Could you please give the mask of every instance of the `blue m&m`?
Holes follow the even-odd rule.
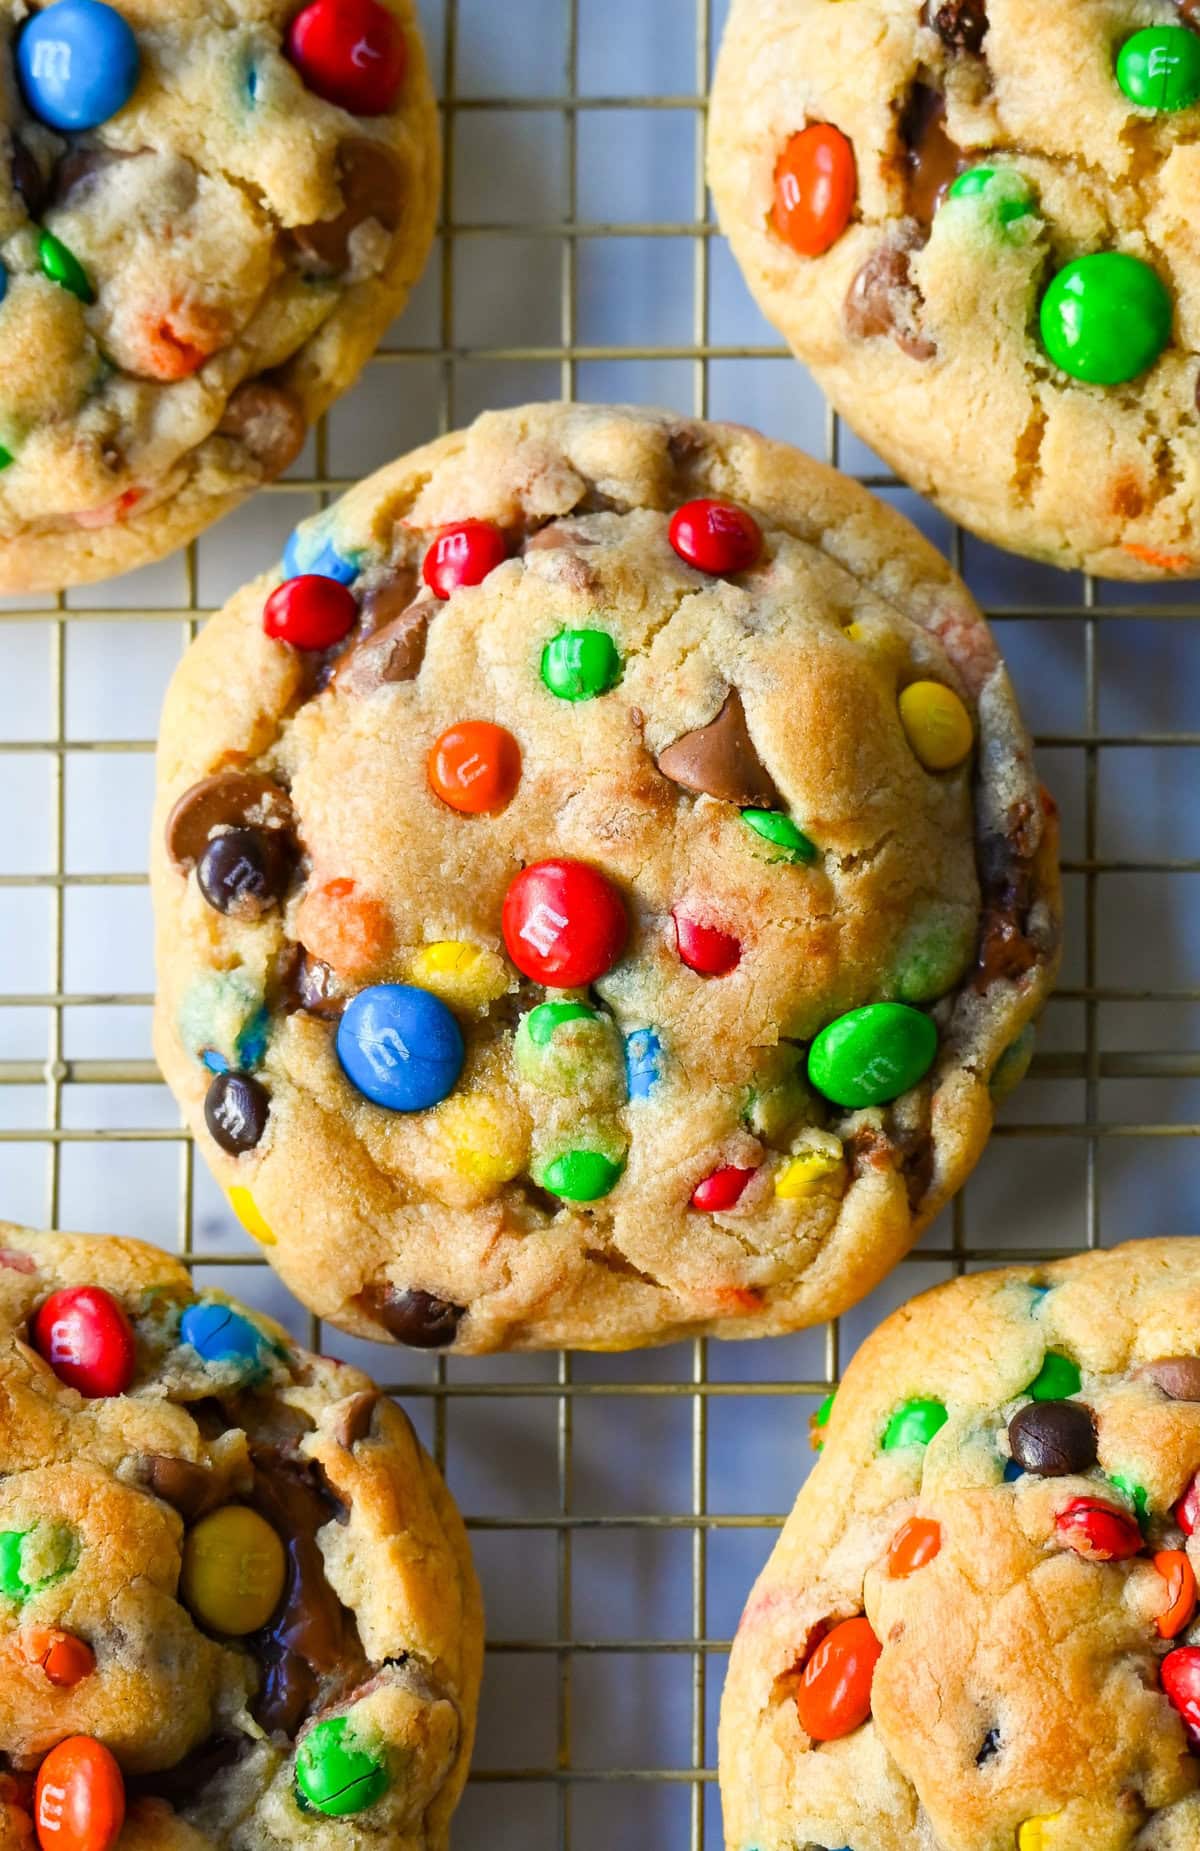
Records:
[[[662,1080],[663,1053],[661,1041],[654,1029],[647,1027],[635,1030],[628,1036],[625,1048],[628,1093],[631,1100],[644,1100],[652,1094]]]
[[[415,1112],[428,1109],[447,1097],[457,1083],[465,1059],[462,1033],[450,1009],[433,993],[404,984],[375,985],[359,993],[345,1010],[337,1031],[337,1054],[350,1083],[375,1104],[396,1112]]]
[[[306,523],[294,529],[286,545],[283,558],[283,569],[285,581],[309,575],[333,579],[342,584],[349,584],[359,575],[360,567],[358,560],[339,553],[323,524]]]
[[[262,1332],[247,1318],[228,1305],[210,1300],[192,1305],[184,1312],[180,1325],[180,1341],[191,1346],[205,1363],[258,1364],[267,1341]]]
[[[107,121],[126,105],[138,82],[140,57],[133,30],[118,12],[101,0],[60,0],[35,14],[18,37],[16,56],[21,87],[32,114],[55,129],[76,132],[92,129]]]

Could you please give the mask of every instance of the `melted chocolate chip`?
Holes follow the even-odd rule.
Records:
[[[1011,834],[990,834],[980,842],[978,856],[982,903],[981,931],[974,980],[976,990],[982,992],[997,980],[1017,981],[1038,963],[1038,951],[1025,934],[1033,895],[1032,852],[1025,852],[1026,819],[1023,814],[1015,818]]]
[[[131,1797],[165,1799],[175,1806],[185,1805],[219,1775],[238,1763],[249,1749],[250,1743],[246,1737],[229,1737],[219,1736],[203,1744],[172,1767],[147,1774],[126,1776],[126,1792]]]
[[[976,55],[981,53],[989,25],[985,0],[928,0],[925,10],[925,19],[946,46],[955,51],[963,51]]]
[[[232,393],[217,427],[219,434],[235,439],[260,466],[265,480],[272,480],[288,468],[302,449],[308,431],[304,408],[293,393],[264,379],[247,380]]]
[[[221,1149],[233,1156],[255,1149],[265,1133],[270,1109],[270,1100],[266,1089],[250,1075],[237,1072],[226,1072],[217,1075],[210,1084],[205,1101],[205,1120],[210,1133]]]
[[[890,337],[911,359],[930,360],[936,353],[936,345],[919,331],[923,299],[911,278],[909,251],[897,245],[880,246],[859,270],[851,284],[844,307],[844,319],[848,332],[855,338]]]
[[[286,1013],[305,1012],[325,1020],[337,1020],[344,1011],[348,999],[335,992],[336,977],[330,966],[307,952],[300,946],[290,947],[288,971],[284,975],[281,1005]]]
[[[382,1398],[378,1391],[364,1391],[349,1398],[337,1408],[333,1432],[338,1444],[348,1451],[369,1435],[375,1410]]]
[[[1144,1365],[1137,1371],[1138,1375],[1152,1381],[1171,1399],[1181,1401],[1200,1402],[1200,1356],[1174,1356]]]
[[[398,1342],[420,1349],[442,1349],[453,1343],[466,1308],[417,1289],[400,1291],[388,1285],[371,1288],[362,1295],[365,1307]]]
[[[248,923],[259,919],[281,899],[290,878],[292,858],[278,838],[278,833],[240,826],[213,838],[197,865],[197,879],[206,900],[217,912]]]
[[[168,817],[165,830],[166,847],[174,865],[185,873],[203,856],[215,829],[251,823],[287,829],[292,821],[291,805],[285,792],[264,774],[230,769],[210,776],[190,787],[176,802]]]
[[[437,607],[433,600],[422,599],[408,606],[341,658],[333,675],[334,685],[357,695],[367,695],[382,686],[411,681],[416,678],[424,657],[429,626]]]
[[[353,232],[364,223],[373,219],[391,233],[398,227],[403,209],[403,171],[397,157],[380,142],[363,137],[346,140],[338,151],[339,176],[344,207],[335,217],[292,229],[289,235],[306,273],[313,276],[333,276],[345,270],[351,261],[350,241]]]
[[[213,1474],[200,1465],[175,1456],[152,1454],[144,1457],[141,1463],[146,1485],[153,1494],[173,1507],[189,1522],[195,1521],[200,1515],[223,1500],[225,1493]]]
[[[1026,1472],[1040,1476],[1057,1477],[1085,1472],[1096,1462],[1097,1441],[1093,1415],[1090,1409],[1079,1402],[1065,1401],[1031,1402],[1019,1410],[1008,1424],[1008,1436],[1012,1458]]]
[[[20,195],[31,219],[40,219],[50,197],[50,187],[39,162],[25,142],[19,136],[13,135],[10,152],[10,169],[13,186]]]
[[[981,1744],[975,1758],[977,1766],[982,1766],[999,1753],[1001,1739],[999,1730],[993,1727],[988,1731]]]
[[[919,81],[913,85],[901,121],[900,130],[906,153],[906,212],[922,225],[929,226],[943,198],[958,175],[968,164],[968,158],[946,132],[946,103],[944,94]]]
[[[247,1501],[275,1530],[286,1547],[287,1573],[283,1597],[270,1624],[247,1642],[264,1667],[264,1681],[252,1708],[256,1720],[269,1732],[280,1730],[291,1738],[318,1706],[326,1706],[368,1675],[371,1668],[363,1652],[354,1615],[342,1603],[327,1579],[316,1533],[338,1515],[340,1507],[325,1486],[316,1467],[264,1447],[252,1448],[256,1486]]]
[[[711,796],[744,808],[782,808],[781,798],[753,743],[739,692],[731,688],[717,716],[708,725],[679,737],[657,757],[658,770],[672,781],[690,791]]]

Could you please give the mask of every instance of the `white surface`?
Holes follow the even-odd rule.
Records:
[[[583,1851],[720,1843],[715,1788],[693,1821],[691,1770],[713,1766],[722,1651],[691,1652],[695,1618],[708,1641],[726,1641],[773,1532],[809,1462],[805,1424],[816,1398],[780,1388],[825,1376],[825,1330],[780,1341],[599,1358],[435,1362],[322,1338],[397,1384],[448,1385],[442,1441],[449,1480],[474,1528],[492,1637],[474,1781],[459,1817],[457,1843],[523,1851],[569,1839]],[[1027,1082],[962,1201],[876,1295],[841,1324],[843,1359],[884,1311],[953,1270],[952,1251],[1051,1250],[1154,1232],[1200,1232],[1197,1148],[1200,1061],[1187,1077],[1104,1078],[1099,1055],[1195,1050],[1200,1012],[1200,806],[1196,804],[1199,674],[1196,586],[1142,596],[1143,617],[1107,616],[1136,602],[1128,589],[1098,586],[1092,612],[1083,581],[1022,564],[968,541],[963,568],[984,602],[1026,613],[997,623],[1064,817],[1070,915],[1063,998],[1049,1007],[1040,1049],[1065,1059],[1069,1075]],[[574,339],[620,352],[574,365],[577,396],[673,404],[735,418],[825,454],[825,413],[814,385],[786,357],[713,357],[704,383],[693,359],[644,352],[693,344],[700,240],[646,229],[694,224],[699,140],[696,110],[596,107],[599,98],[696,95],[697,0],[580,0],[578,11],[577,215],[617,229],[575,240]],[[572,378],[559,357],[572,242],[544,231],[571,218],[570,114],[510,106],[453,113],[453,221],[452,302],[443,307],[440,250],[388,345],[403,357],[377,360],[328,421],[327,470],[352,477],[488,405],[556,395]],[[62,993],[148,997],[153,983],[144,867],[157,705],[187,635],[188,565],[183,555],[118,583],[72,594],[61,634],[65,795]],[[0,616],[0,994],[54,994],[55,754],[10,747],[56,739],[56,622]],[[61,1094],[59,1224],[179,1243],[188,1163],[170,1098],[147,1084],[66,1083]],[[454,91],[471,102],[562,97],[571,26],[568,0],[459,0]],[[52,1147],[43,1138],[55,1093],[34,1074],[29,1084],[0,1084],[0,1139],[0,1210],[39,1225],[55,1210]],[[210,607],[271,559],[315,495],[277,489],[232,517],[195,548],[195,598]],[[68,1061],[150,1061],[147,1006],[90,1001],[62,1007],[62,1054]],[[711,240],[707,298],[713,347],[776,347],[719,240]],[[0,1080],[52,1053],[52,1009],[0,1004]],[[253,1257],[200,1163],[195,1164],[194,1247],[213,1260]],[[307,1321],[265,1270],[214,1265],[198,1275],[240,1292],[307,1336]],[[888,492],[943,546],[953,544],[946,522],[898,488]],[[434,1444],[434,1396],[408,1401],[421,1432]],[[425,6],[436,68],[444,53],[442,6]],[[878,467],[847,432],[841,460],[862,472]],[[1146,1126],[1147,1134],[1086,1136],[1086,1120],[1106,1127]],[[538,1394],[567,1374],[582,1395]],[[686,1385],[707,1366],[712,1392],[693,1396]],[[95,1130],[128,1132],[127,1142],[88,1142]],[[538,352],[513,360],[479,353],[495,347]],[[312,443],[292,474],[312,480]]]

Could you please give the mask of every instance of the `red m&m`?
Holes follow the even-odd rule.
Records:
[[[815,1741],[830,1741],[848,1734],[863,1724],[871,1714],[871,1686],[882,1648],[865,1617],[860,1616],[834,1625],[807,1661],[795,1695],[801,1728]]]
[[[334,579],[314,574],[305,574],[286,581],[274,590],[264,606],[263,627],[267,635],[299,649],[318,650],[332,647],[347,636],[357,620],[358,604],[349,588]]]
[[[816,257],[829,250],[845,230],[854,207],[857,185],[856,164],[851,142],[829,123],[813,123],[789,139],[776,167],[773,223],[780,237],[801,256]]]
[[[102,1287],[86,1286],[63,1289],[51,1295],[36,1312],[30,1329],[34,1346],[62,1381],[90,1399],[122,1395],[132,1382],[136,1363],[136,1348],[133,1330],[120,1303]]]
[[[1059,1541],[1087,1559],[1102,1562],[1126,1559],[1138,1553],[1142,1547],[1142,1537],[1137,1523],[1123,1511],[1100,1500],[1089,1498],[1075,1498],[1056,1516],[1055,1525]]]
[[[610,970],[620,957],[628,934],[628,922],[621,896],[605,877],[586,864],[574,860],[554,859],[532,864],[513,880],[504,899],[501,928],[510,958],[523,975],[550,987],[571,988],[588,985]]]
[[[718,976],[727,974],[736,968],[741,958],[741,943],[735,936],[715,927],[702,925],[692,918],[677,911],[672,914],[679,957],[686,966],[701,975]]]
[[[359,116],[385,115],[395,104],[405,75],[407,58],[403,33],[395,16],[377,0],[313,0],[296,15],[288,34],[287,53],[311,92]]]
[[[1186,1491],[1175,1507],[1173,1514],[1180,1527],[1186,1535],[1192,1535],[1200,1524],[1200,1473],[1196,1473]]]
[[[691,1197],[691,1205],[702,1212],[716,1213],[732,1208],[738,1201],[755,1173],[755,1169],[726,1165],[713,1172],[696,1186]]]
[[[479,520],[467,520],[443,529],[426,553],[422,568],[424,580],[438,599],[447,600],[458,589],[477,586],[507,558],[507,543],[503,532],[492,523]]]
[[[109,1750],[92,1737],[75,1736],[62,1741],[47,1755],[38,1773],[35,1791],[35,1824],[41,1851],[112,1851],[121,1835],[125,1814],[125,1790],[120,1768]]]
[[[761,530],[751,514],[731,503],[712,499],[699,499],[680,506],[671,520],[669,531],[670,543],[679,557],[697,569],[713,575],[729,575],[747,570],[757,562],[762,548]]]
[[[1160,1667],[1160,1676],[1163,1689],[1169,1700],[1182,1719],[1190,1741],[1194,1747],[1200,1748],[1200,1647],[1180,1647],[1167,1654]]]

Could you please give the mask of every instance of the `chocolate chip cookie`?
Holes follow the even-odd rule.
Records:
[[[972,1168],[992,1125],[994,1092],[1019,1074],[1057,962],[1059,910],[1054,809],[1040,793],[1006,673],[976,607],[942,559],[898,516],[819,464],[745,430],[642,411],[552,405],[490,415],[373,476],[294,534],[283,563],[243,590],[205,629],[176,674],[163,719],[151,873],[158,920],[157,1050],[163,1070],[236,1208],[301,1299],[353,1332],[428,1347],[630,1346],[699,1331],[748,1337],[821,1319],[858,1298],[888,1269]]]
[[[745,1609],[733,1650],[721,1719],[721,1785],[728,1847],[895,1851],[1186,1851],[1200,1842],[1200,1639],[1196,1593],[1200,1540],[1200,1240],[1150,1240],[1057,1263],[964,1277],[908,1303],[869,1338],[813,1427],[822,1454]]]
[[[182,544],[296,459],[310,422],[354,379],[418,277],[432,238],[439,178],[438,123],[412,0],[234,0],[216,9],[199,0],[61,0],[33,11],[21,0],[0,0],[3,144],[0,148],[0,592],[55,589],[129,570]]]
[[[162,1252],[134,1241],[36,1233],[0,1223],[0,1842],[9,1850],[115,1851],[266,1851],[266,1847],[443,1847],[469,1759],[480,1672],[483,1615],[464,1530],[444,1485],[401,1412],[358,1370],[300,1350],[277,1325],[215,1293],[196,1293],[184,1268]]]
[[[784,0],[733,0],[713,96],[708,168],[720,218],[755,297],[857,432],[903,476],[985,540],[1056,563],[1123,579],[1200,575],[1200,256],[1194,205],[1200,186],[1200,14],[1192,0]]]

